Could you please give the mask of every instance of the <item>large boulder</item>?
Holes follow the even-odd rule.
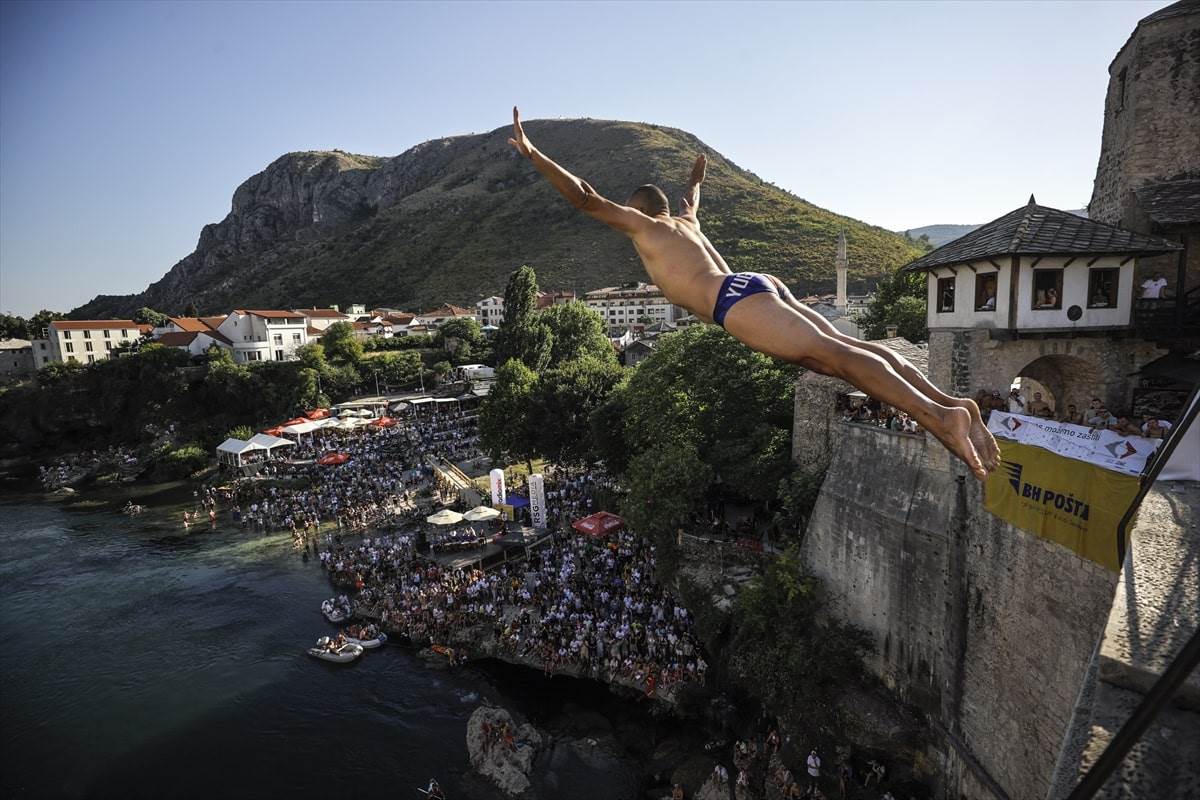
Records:
[[[471,765],[474,770],[490,780],[509,797],[529,797],[531,784],[530,776],[535,758],[543,740],[542,735],[531,725],[527,723],[518,725],[509,712],[499,707],[481,706],[475,710],[468,721],[466,741]],[[509,745],[496,733],[507,727],[513,731],[513,746]],[[485,727],[492,732],[490,736],[485,736]]]

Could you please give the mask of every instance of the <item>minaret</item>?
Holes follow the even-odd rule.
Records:
[[[848,304],[847,291],[848,268],[847,245],[844,229],[839,234],[835,264],[837,281],[835,307],[840,314],[845,316]]]

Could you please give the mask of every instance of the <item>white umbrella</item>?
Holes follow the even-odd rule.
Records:
[[[427,523],[438,525],[450,525],[460,523],[463,519],[463,515],[449,509],[444,509],[426,518]]]
[[[471,522],[492,520],[500,517],[500,511],[494,508],[484,506],[480,506],[470,510],[463,515],[464,519]]]

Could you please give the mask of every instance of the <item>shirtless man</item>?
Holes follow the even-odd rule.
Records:
[[[514,134],[509,141],[576,208],[630,237],[652,281],[661,289],[670,302],[688,309],[703,321],[716,323],[754,350],[847,381],[877,400],[908,412],[982,480],[999,462],[999,450],[972,400],[945,395],[908,362],[885,346],[842,335],[818,314],[799,303],[779,279],[755,273],[733,273],[700,229],[697,213],[706,160],[702,154],[696,159],[682,203],[684,213],[671,217],[666,195],[650,184],[635,190],[625,206],[612,202],[537,150],[523,131],[517,108],[513,108]]]

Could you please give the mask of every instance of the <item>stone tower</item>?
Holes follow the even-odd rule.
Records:
[[[1171,295],[1178,297],[1200,286],[1200,136],[1197,132],[1200,118],[1200,0],[1181,0],[1142,19],[1110,64],[1101,149],[1089,210],[1089,218],[1137,232],[1162,236],[1185,245],[1182,253],[1140,261],[1136,284],[1157,271],[1168,278]],[[1178,326],[1186,325],[1187,310],[1180,304]]]
[[[847,244],[844,229],[839,232],[835,264],[836,272],[836,292],[835,307],[840,314],[844,316],[847,310],[848,300],[847,293],[848,267]]]

